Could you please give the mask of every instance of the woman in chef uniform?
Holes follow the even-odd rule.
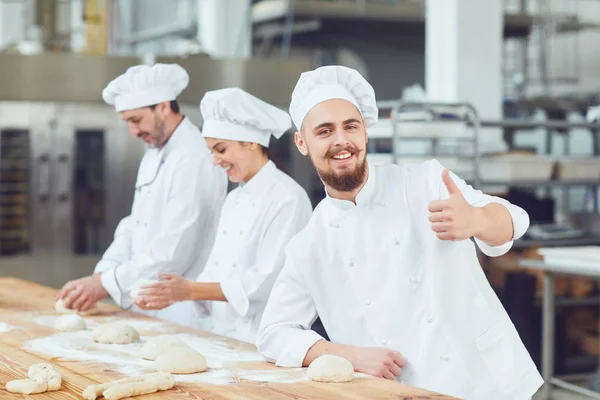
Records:
[[[168,274],[159,276],[160,282],[141,286],[136,303],[142,309],[161,309],[179,301],[193,300],[197,305],[199,328],[248,342],[254,342],[264,308],[272,287],[284,263],[284,249],[290,239],[306,225],[312,213],[311,203],[304,189],[291,178],[279,170],[269,158],[267,150],[271,134],[278,138],[292,126],[288,113],[266,103],[238,88],[226,88],[205,93],[200,105],[204,124],[202,133],[213,156],[213,162],[225,170],[231,182],[239,183],[238,187],[229,193],[222,210],[215,244],[205,267],[196,282],[185,280],[178,275]]]

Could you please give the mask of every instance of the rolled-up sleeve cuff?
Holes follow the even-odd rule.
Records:
[[[247,296],[243,286],[240,280],[227,280],[229,281],[220,282],[222,292],[228,302],[241,317],[245,317],[248,312],[249,308],[249,300]]]
[[[525,234],[529,227],[530,221],[528,213],[523,209],[511,204],[505,205],[507,208],[511,216],[513,224],[513,240],[519,239]]]
[[[512,248],[513,240],[498,246],[493,246],[486,243],[476,238],[474,238],[477,245],[484,254],[490,257],[497,257],[505,254]]]
[[[115,276],[116,268],[113,268],[106,270],[101,273],[101,282],[104,288],[108,293],[115,303],[121,306],[122,294],[121,292]]]
[[[276,365],[282,367],[302,367],[303,362],[309,349],[317,342],[325,339],[313,330],[306,330],[295,333],[288,341],[289,345],[286,346],[276,361]]]

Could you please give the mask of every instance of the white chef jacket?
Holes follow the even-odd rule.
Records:
[[[135,187],[135,193],[131,214],[123,219],[117,227],[113,241],[96,267],[95,272],[101,272],[101,282],[115,302],[126,309],[134,305],[129,293],[136,283],[148,279],[156,279],[158,273],[177,273],[189,279],[195,279],[205,264],[213,244],[221,208],[227,191],[227,179],[223,170],[212,165],[212,156],[198,128],[185,116],[168,141],[161,149],[148,149],[141,161]],[[133,306],[135,311],[189,325],[191,321],[187,320],[192,312],[191,304],[180,303],[159,311],[143,311]]]
[[[198,315],[203,320],[202,325],[197,327],[240,340],[254,343],[263,311],[273,285],[284,263],[285,254],[284,249],[291,238],[306,226],[312,214],[312,206],[304,189],[295,181],[277,168],[272,161],[268,161],[250,181],[239,186],[228,194],[221,215],[215,244],[205,268],[198,278],[198,282],[219,282],[228,302],[210,301],[196,302]]]
[[[369,179],[356,197],[356,204],[328,197],[319,204],[306,228],[291,240],[286,250],[286,263],[274,287],[263,317],[257,340],[257,346],[266,359],[286,367],[300,367],[309,348],[322,338],[309,328],[319,314],[331,342],[366,347],[383,347],[399,351],[409,360],[400,377],[405,383],[460,398],[479,400],[518,400],[530,398],[542,384],[542,379],[503,307],[488,282],[479,264],[473,241],[443,241],[438,239],[428,219],[430,201],[449,198],[442,180],[443,167],[435,160],[416,165],[368,165]],[[523,235],[530,223],[526,212],[502,199],[483,194],[453,175],[451,175],[468,203],[481,207],[492,202],[504,204],[512,216],[515,239]],[[509,251],[512,241],[496,248],[477,240],[477,244],[485,254],[496,256]]]

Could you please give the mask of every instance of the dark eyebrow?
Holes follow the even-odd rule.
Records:
[[[353,118],[351,119],[345,120],[343,123],[343,125],[346,125],[352,123],[359,123],[360,125],[361,121],[360,120]]]
[[[325,127],[330,128],[330,129],[334,127],[334,124],[330,122],[326,122],[319,125],[312,129],[313,132]]]

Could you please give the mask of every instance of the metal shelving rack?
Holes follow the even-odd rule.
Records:
[[[392,126],[392,155],[394,164],[398,162],[399,157],[436,157],[436,156],[464,158],[471,160],[472,170],[472,175],[470,180],[475,188],[479,188],[481,184],[478,141],[480,127],[481,123],[477,111],[474,106],[468,103],[409,103],[400,102],[392,108],[391,114]],[[402,140],[423,141],[429,141],[431,151],[427,154],[410,155],[400,153],[399,144]],[[430,134],[407,135],[402,129],[402,125],[432,124],[437,123],[437,127],[428,128]],[[470,144],[471,149],[470,154],[440,152],[440,144],[454,143],[455,147],[463,146]],[[430,119],[422,120],[402,119],[401,114],[415,111],[425,112]],[[443,118],[444,111],[451,111],[455,118],[451,119]],[[449,128],[451,125],[454,133],[444,132],[444,127]],[[470,131],[470,134],[456,134],[457,130]]]
[[[590,131],[592,140],[593,156],[600,156],[600,122],[572,122],[557,120],[539,121],[515,119],[506,119],[504,120],[481,120],[480,128],[499,128],[512,133],[509,136],[509,147],[513,148],[514,131],[519,130],[524,134],[529,130],[538,128],[542,128],[546,130],[546,138],[545,155],[550,155],[552,150],[552,135],[559,135],[566,136],[576,129],[585,129]],[[567,199],[568,189],[572,187],[587,187],[591,192],[595,212],[600,212],[600,208],[598,192],[600,188],[600,178],[596,179],[586,179],[573,181],[569,180],[548,180],[514,181],[498,182],[484,181],[482,185],[508,185],[516,187],[530,187],[537,186],[549,188],[550,187],[559,187],[563,189],[564,200]],[[566,156],[570,156],[570,148],[566,140],[562,155]],[[568,203],[565,201],[563,206],[567,207]]]

